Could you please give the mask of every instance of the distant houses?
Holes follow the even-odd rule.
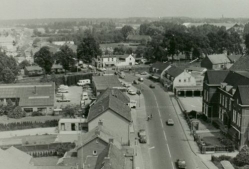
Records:
[[[209,70],[220,70],[229,69],[232,65],[231,61],[229,59],[226,54],[215,54],[213,55],[209,55],[202,60],[201,63],[201,67],[203,67]]]
[[[36,76],[43,75],[44,73],[43,69],[39,66],[36,65],[32,66],[27,66],[24,68],[24,72],[26,76]],[[60,73],[64,73],[65,71],[62,66],[63,65],[55,64],[54,64],[51,69],[51,71],[57,74]]]

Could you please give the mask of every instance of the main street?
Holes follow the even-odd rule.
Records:
[[[187,164],[187,168],[192,169],[198,168],[201,169],[206,169],[206,168],[197,156],[192,152],[190,148],[184,132],[178,119],[177,114],[173,105],[169,94],[163,90],[160,84],[156,84],[150,80],[144,79],[144,82],[136,86],[136,87],[141,89],[144,96],[145,102],[146,112],[148,116],[152,114],[153,118],[147,122],[147,126],[149,153],[151,160],[151,169],[173,169],[177,168],[174,162],[178,159],[184,159]],[[130,82],[138,78],[132,75],[126,75],[125,81]],[[176,124],[173,126],[167,126],[165,122],[169,118],[173,119]],[[153,83],[157,87],[154,89],[149,88],[149,85]]]

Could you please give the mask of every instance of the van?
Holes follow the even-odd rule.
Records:
[[[79,86],[82,86],[88,84],[92,83],[91,82],[90,79],[86,79],[82,80],[78,80],[80,81],[76,84]]]

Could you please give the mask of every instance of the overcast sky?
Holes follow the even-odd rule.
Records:
[[[44,18],[103,18],[110,17],[114,18],[127,17],[161,17],[182,16],[204,18],[219,18],[223,15],[226,17],[249,17],[249,0],[0,0],[0,19],[21,19]]]

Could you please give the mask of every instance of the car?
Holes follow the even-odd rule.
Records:
[[[143,78],[141,77],[137,79],[139,80],[137,81],[143,82]]]
[[[70,102],[70,99],[64,98],[61,98],[57,99],[57,102]]]
[[[147,72],[141,72],[140,75],[147,75]]]
[[[58,93],[68,93],[69,92],[68,89],[58,89]]]
[[[139,63],[137,62],[135,62],[135,65],[139,65]]]
[[[80,81],[76,84],[79,86],[83,86],[87,84],[91,84],[91,83],[90,79],[86,79],[82,80],[78,80]]]
[[[155,88],[155,85],[154,84],[150,84],[149,88],[150,87],[151,88]]]
[[[136,92],[132,90],[130,90],[129,89],[128,94],[132,95],[136,95]]]
[[[186,164],[185,160],[180,159],[179,158],[176,162],[178,168],[181,169],[185,169],[186,168]]]
[[[136,94],[140,95],[141,94],[141,90],[137,90]]]
[[[146,133],[144,129],[140,129],[138,133],[139,141],[141,143],[147,143],[147,138]]]
[[[57,92],[56,97],[62,97],[63,95],[63,93],[58,93]]]
[[[70,88],[66,85],[60,85],[58,89],[67,89]]]
[[[123,83],[123,86],[127,88],[131,87],[132,86],[128,83]]]
[[[166,122],[167,125],[172,125],[173,127],[174,123],[173,119],[168,119]]]
[[[134,79],[133,84],[139,84],[139,83],[136,79],[135,81]]]

